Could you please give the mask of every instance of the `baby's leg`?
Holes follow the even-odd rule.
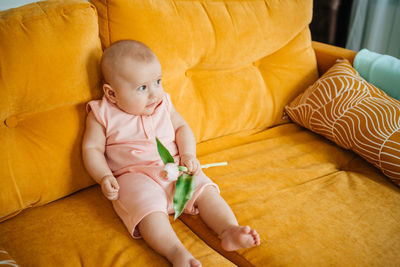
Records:
[[[155,212],[150,214],[143,218],[139,224],[139,229],[142,236],[145,241],[156,251],[167,258],[173,265],[175,267],[190,267],[196,267],[201,266],[200,262],[193,257],[186,249],[180,241],[176,235],[170,224],[168,216],[162,212]]]
[[[207,186],[196,200],[196,204],[198,208],[201,217],[204,222],[220,236],[222,249],[229,251],[256,246],[260,245],[260,239],[258,233],[253,229],[248,226],[239,226],[237,221],[230,207],[220,195],[214,186]]]

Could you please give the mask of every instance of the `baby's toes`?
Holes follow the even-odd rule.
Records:
[[[191,259],[190,262],[190,266],[193,267],[201,267],[202,266],[200,262],[199,261],[195,259]]]
[[[255,244],[258,245],[260,242],[259,234],[253,229],[251,229],[249,234],[252,235],[253,239]]]
[[[257,230],[251,229],[249,233],[250,234],[254,237],[258,236],[258,233],[255,231]]]

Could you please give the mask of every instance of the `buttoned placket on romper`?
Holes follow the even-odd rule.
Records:
[[[155,133],[154,129],[153,120],[151,115],[142,115],[141,118],[142,123],[145,134],[147,139],[154,139],[155,137]]]

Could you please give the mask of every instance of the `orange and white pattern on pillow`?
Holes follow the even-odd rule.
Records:
[[[7,251],[0,249],[0,267],[12,266],[17,267],[19,266],[11,257],[8,253]]]
[[[388,96],[382,91],[366,81],[355,71],[347,60],[338,60],[336,64],[331,68],[303,93],[286,106],[285,110],[292,120],[316,133],[320,134],[344,148],[352,150],[380,169],[384,174],[393,180],[396,184],[400,185],[400,102]]]

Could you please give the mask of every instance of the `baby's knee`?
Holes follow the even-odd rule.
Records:
[[[199,196],[198,199],[199,200],[203,199],[212,198],[218,196],[219,198],[219,192],[215,186],[211,185],[207,185],[202,191]]]
[[[212,195],[216,194],[219,195],[219,192],[215,186],[210,184],[211,185],[207,185],[203,190],[203,193],[208,194],[212,194]]]
[[[158,227],[161,226],[170,224],[169,219],[169,217],[165,212],[161,211],[153,211],[155,212],[151,212],[143,217],[138,224],[138,229],[139,227],[140,231],[147,229],[153,229]]]

